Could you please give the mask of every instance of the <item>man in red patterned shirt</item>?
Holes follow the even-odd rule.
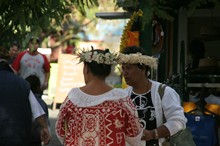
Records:
[[[29,41],[28,48],[28,49],[18,54],[18,55],[12,64],[13,69],[16,71],[18,75],[25,79],[26,78],[30,75],[35,75],[39,77],[41,84],[41,89],[42,91],[46,89],[48,86],[48,82],[50,74],[50,64],[47,58],[44,54],[41,54],[38,50],[40,43],[40,42],[39,38],[35,37],[31,37]]]

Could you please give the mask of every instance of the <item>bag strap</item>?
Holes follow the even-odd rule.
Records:
[[[158,91],[159,94],[160,96],[161,101],[162,99],[163,98],[166,86],[166,85],[161,83],[159,86]]]
[[[166,86],[166,85],[161,83],[159,86],[158,91],[161,101],[162,101],[162,97],[163,98]],[[167,122],[166,121],[166,119],[163,112],[163,123]]]

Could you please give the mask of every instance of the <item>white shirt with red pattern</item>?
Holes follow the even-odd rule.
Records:
[[[57,136],[63,145],[63,142],[65,146],[125,146],[126,141],[132,145],[135,146],[139,145],[142,134],[143,129],[141,126],[136,109],[127,93],[121,89],[113,89],[110,91],[101,95],[89,95],[80,90],[80,88],[73,88],[69,93],[67,97],[63,103],[61,107],[55,127]]]
[[[50,64],[48,60],[45,55],[38,52],[38,53],[34,55],[29,53],[29,51],[23,51],[25,52],[21,52],[16,58],[12,65],[13,69],[17,71],[19,75],[20,76],[25,79],[26,78],[30,75],[36,75],[40,79],[41,85],[42,86],[43,86],[45,79],[45,74],[43,73],[50,72]]]

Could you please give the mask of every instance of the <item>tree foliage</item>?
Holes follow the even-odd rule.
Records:
[[[0,0],[0,43],[4,45],[9,44],[12,40],[16,39],[22,41],[28,33],[37,34],[37,35],[41,32],[51,32],[61,25],[63,21],[66,14],[73,14],[73,11],[77,9],[82,15],[86,16],[86,10],[98,6],[100,2],[106,1],[104,0]],[[185,9],[189,11],[189,12],[194,10],[199,7],[219,8],[219,0],[157,0],[124,0],[124,2],[131,1],[138,2],[142,4],[138,6],[143,7],[148,6],[144,10],[144,23],[149,23],[153,15],[156,15],[164,19],[170,20],[174,19],[172,14],[176,12],[180,9]],[[112,1],[116,3],[120,0],[105,0],[108,1]]]
[[[93,7],[98,5],[97,0],[0,0],[0,37],[0,41],[2,45],[6,45],[10,43],[14,39],[22,41],[27,34],[31,33],[34,35],[39,35],[40,32],[47,32],[52,30],[61,25],[65,15],[73,12],[74,9],[78,9],[84,16],[86,13],[84,7]]]
[[[124,7],[125,10],[132,11],[136,10],[140,8],[141,8],[143,12],[142,23],[143,26],[148,23],[149,24],[154,16],[156,16],[162,19],[168,20],[169,21],[173,21],[174,19],[174,17],[181,9],[184,10],[188,11],[189,15],[199,8],[212,9],[219,9],[220,7],[220,1],[218,0],[173,0],[125,0],[123,1],[125,6],[132,2],[131,1],[138,3],[139,4],[135,6],[137,7],[130,6],[132,7]],[[116,2],[116,4],[119,4],[117,3],[122,1],[121,0],[115,0]],[[120,3],[119,3],[121,7],[123,4]]]

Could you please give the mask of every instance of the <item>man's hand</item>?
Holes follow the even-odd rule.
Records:
[[[44,144],[42,145],[46,145],[49,144],[51,136],[49,132],[48,128],[42,128],[40,134],[42,143]]]
[[[146,130],[146,128],[143,132],[143,135],[141,139],[142,140],[148,141],[154,139],[154,132],[153,134],[152,130]]]
[[[36,121],[40,124],[41,128],[40,134],[41,140],[44,146],[45,145],[49,144],[49,142],[51,137],[48,127],[48,122],[47,124],[45,115],[43,115],[39,116],[37,119],[36,117]]]
[[[48,82],[44,82],[43,86],[41,88],[42,91],[48,88]]]

